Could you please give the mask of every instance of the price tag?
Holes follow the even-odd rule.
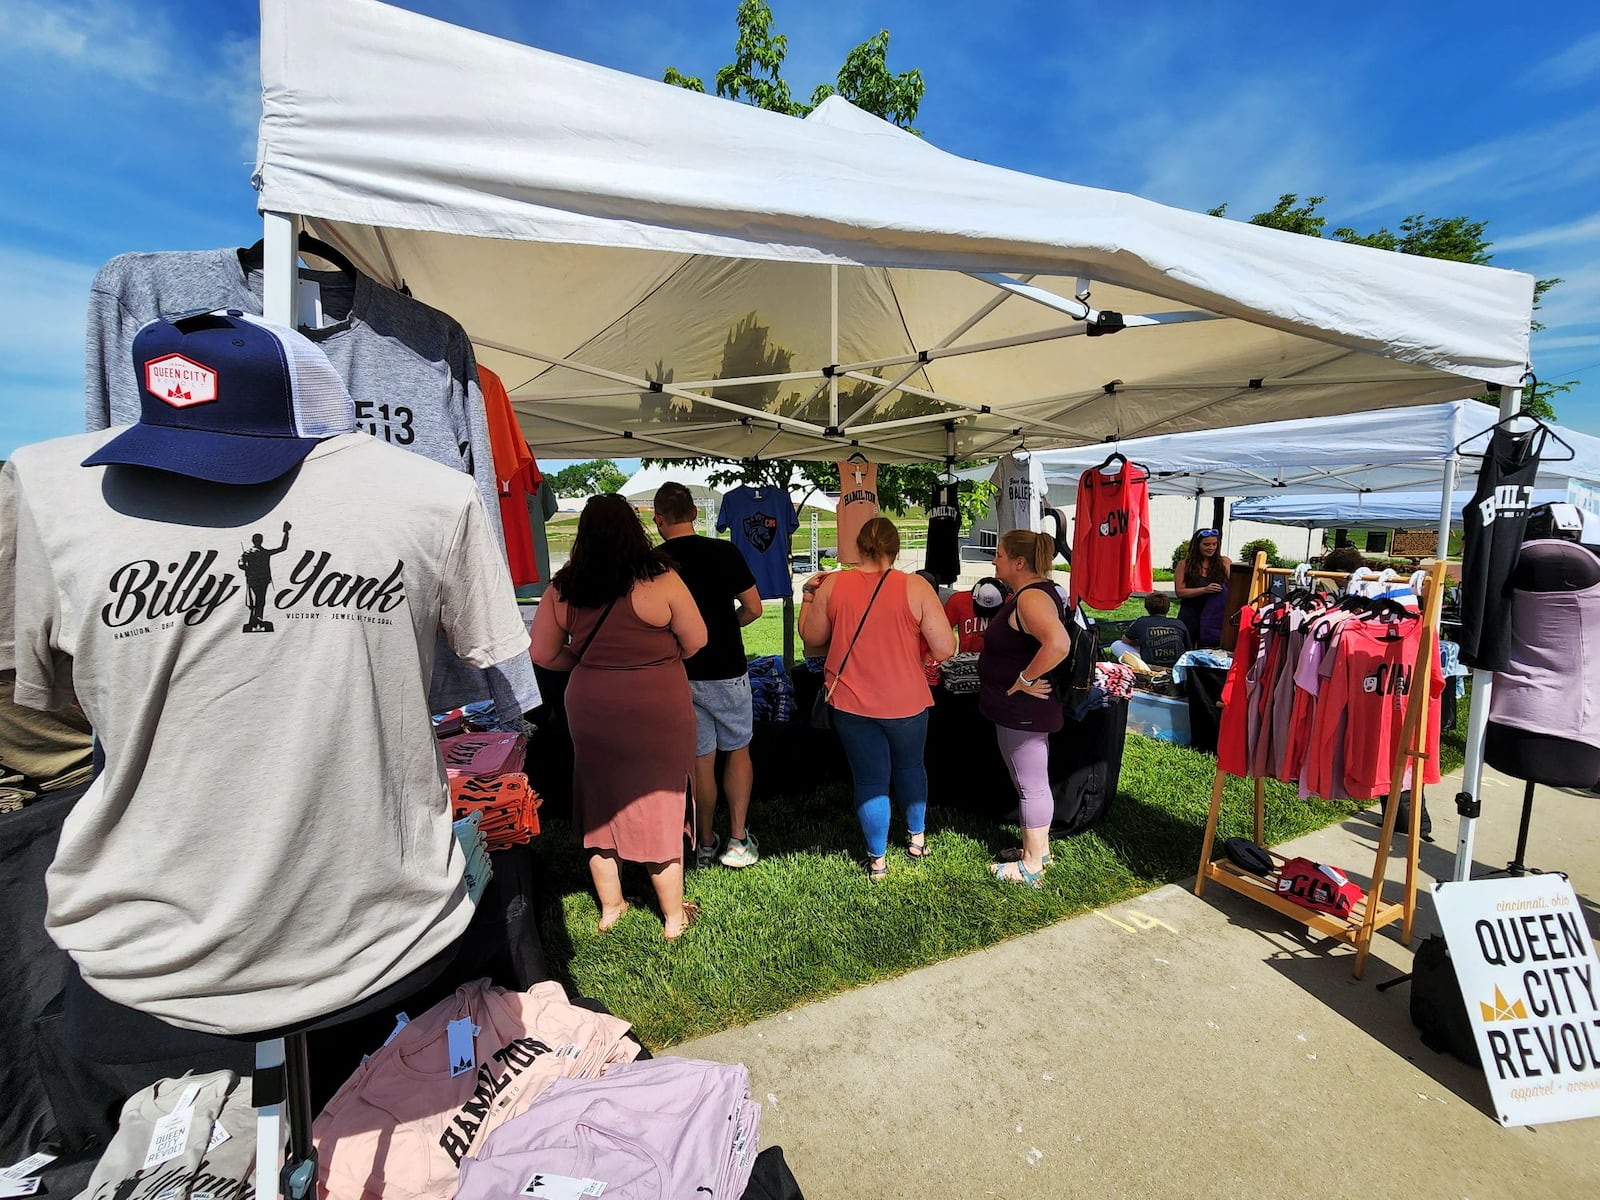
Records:
[[[447,1042],[450,1064],[449,1076],[453,1078],[472,1072],[476,1068],[475,1053],[473,1038],[475,1028],[469,1016],[452,1020],[447,1027]]]
[[[535,1197],[539,1200],[580,1200],[584,1198],[602,1195],[606,1187],[604,1182],[586,1178],[582,1179],[552,1174],[541,1173],[534,1175],[521,1194],[528,1197]]]
[[[36,1194],[40,1186],[41,1181],[37,1176],[25,1179],[0,1178],[0,1197],[15,1197],[30,1196]]]
[[[194,1117],[194,1103],[199,1093],[199,1084],[191,1084],[183,1092],[175,1109],[161,1118],[155,1124],[142,1169],[149,1170],[182,1155],[187,1147],[188,1133]]]
[[[207,1147],[208,1153],[230,1140],[231,1136],[220,1122],[214,1125]]]
[[[0,1171],[0,1180],[14,1180],[21,1179],[33,1174],[55,1160],[57,1156],[44,1152],[37,1152]]]
[[[409,1023],[409,1016],[404,1012],[400,1012],[397,1016],[396,1024],[394,1028],[385,1040],[384,1046],[390,1044]]]

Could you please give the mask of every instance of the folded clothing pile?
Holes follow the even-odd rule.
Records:
[[[978,668],[978,653],[957,653],[941,665],[941,683],[945,690],[952,694],[971,694],[979,691]]]
[[[466,985],[402,1028],[346,1081],[313,1125],[322,1195],[328,1200],[452,1200],[458,1189],[458,1170],[466,1157],[481,1151],[491,1132],[524,1113],[559,1079],[591,1079],[635,1058],[639,1051],[623,1020],[572,1005],[558,982],[545,982],[521,993],[496,988],[482,980]]]
[[[252,1197],[254,1190],[256,1135],[250,1081],[228,1070],[159,1081],[131,1096],[123,1106],[118,1128],[79,1200],[165,1200],[170,1197]]]
[[[493,872],[488,842],[480,827],[482,816],[481,812],[473,812],[453,823],[453,829],[465,856],[464,880],[472,903],[476,905],[480,900]]]
[[[439,748],[445,763],[448,776],[452,779],[467,777],[490,777],[523,771],[527,741],[521,734],[508,732],[470,732],[439,738]]]
[[[552,1179],[590,1189],[573,1193],[639,1200],[648,1197],[743,1196],[757,1155],[760,1108],[750,1097],[748,1073],[744,1067],[680,1058],[661,1058],[612,1067],[598,1079],[559,1079],[522,1116],[501,1125],[461,1167],[458,1200],[494,1200],[500,1196],[558,1194]]]
[[[773,722],[786,722],[794,720],[796,715],[793,685],[779,655],[753,658],[748,665],[753,708],[753,720]]]
[[[515,773],[490,778],[466,777],[449,781],[453,817],[458,820],[476,813],[480,816],[479,828],[492,852],[527,843],[541,831],[537,812],[543,800],[531,789],[525,774]]]
[[[431,716],[434,732],[441,737],[462,731],[526,733],[528,728],[525,720],[502,717],[492,700],[483,700]]]

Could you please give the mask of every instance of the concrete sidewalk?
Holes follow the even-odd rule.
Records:
[[[1409,986],[1374,990],[1410,967],[1397,924],[1378,934],[1364,981],[1350,978],[1352,953],[1219,886],[1199,899],[1183,884],[997,946],[673,1049],[678,1054],[747,1063],[762,1111],[762,1143],[782,1145],[807,1197],[1229,1197],[1590,1198],[1600,1195],[1600,1121],[1503,1129],[1492,1118],[1482,1073],[1423,1047],[1408,1017]],[[1535,805],[1527,863],[1570,874],[1593,930],[1600,925],[1600,799],[1541,787]],[[1514,848],[1522,786],[1489,772],[1476,848],[1477,874],[1505,863]],[[1292,851],[1345,868],[1366,886],[1378,831],[1374,812],[1291,843]],[[1457,827],[1454,776],[1430,792],[1436,844],[1422,846],[1423,894],[1452,871]],[[1437,929],[1429,899],[1419,908],[1418,939]],[[1388,868],[1387,896],[1399,898],[1400,857]]]

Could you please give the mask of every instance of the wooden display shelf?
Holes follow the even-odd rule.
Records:
[[[1212,858],[1220,820],[1226,772],[1217,767],[1194,891],[1200,897],[1211,880],[1316,931],[1355,948],[1353,977],[1362,978],[1375,930],[1400,921],[1402,942],[1411,944],[1418,886],[1422,773],[1428,759],[1426,739],[1431,656],[1437,653],[1437,635],[1444,580],[1444,564],[1435,561],[1428,569],[1422,597],[1422,630],[1412,676],[1415,683],[1407,695],[1400,737],[1392,765],[1391,780],[1368,892],[1345,920],[1307,908],[1278,896],[1274,880],[1286,859],[1269,850],[1274,866],[1272,877],[1258,877],[1237,867],[1227,858]],[[1395,829],[1400,797],[1408,766],[1414,777],[1414,800],[1409,807],[1402,903],[1387,903],[1382,900],[1384,880]],[[1270,576],[1292,574],[1287,570],[1267,567],[1264,553],[1257,552],[1252,577],[1252,595],[1263,594]],[[1254,841],[1261,846],[1264,838],[1263,779],[1254,778]],[[1313,578],[1346,578],[1321,572],[1311,572]]]
[[[1213,860],[1203,868],[1206,878],[1256,901],[1327,936],[1352,946],[1359,946],[1366,923],[1366,910],[1372,896],[1366,896],[1354,906],[1349,916],[1343,919],[1333,915],[1304,907],[1286,899],[1276,892],[1276,879],[1287,858],[1269,849],[1274,871],[1267,877],[1258,876],[1241,868],[1225,857]],[[1380,903],[1370,928],[1375,930],[1402,919],[1406,911],[1404,903]]]

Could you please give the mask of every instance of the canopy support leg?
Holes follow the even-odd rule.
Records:
[[[295,310],[295,291],[298,281],[297,248],[295,220],[292,216],[267,211],[263,216],[264,237],[263,254],[263,315],[266,320],[292,329],[296,327]]]
[[[1474,825],[1481,806],[1480,791],[1483,767],[1483,756],[1492,690],[1493,672],[1474,668],[1461,789],[1456,798],[1459,821],[1457,851],[1453,875],[1455,882],[1470,880],[1473,859]],[[1520,410],[1522,388],[1509,386],[1502,388],[1499,419],[1504,420]]]

